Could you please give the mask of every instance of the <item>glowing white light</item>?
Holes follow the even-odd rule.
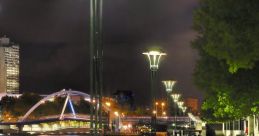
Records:
[[[177,103],[178,107],[181,108],[183,107],[184,102],[180,101],[178,102]]]
[[[168,80],[166,81],[162,81],[162,83],[163,83],[165,87],[167,92],[170,93],[172,92],[173,88],[174,84],[175,86],[176,81]]]
[[[119,116],[119,113],[116,111],[114,112],[115,116]]]
[[[148,56],[149,61],[150,65],[150,69],[155,71],[156,70],[158,69],[159,63],[161,56],[167,55],[165,54],[167,53],[163,53],[158,51],[151,51],[147,52],[143,53],[143,54]]]
[[[165,116],[166,114],[166,112],[161,113]]]
[[[53,102],[54,102],[55,98],[56,97],[51,97],[53,98],[48,99],[48,101]]]
[[[111,106],[111,103],[109,102],[104,103],[109,107]]]
[[[179,99],[181,95],[179,94],[173,94],[171,95],[174,101],[174,102],[178,102]]]
[[[90,102],[90,98],[84,98],[84,100]]]
[[[153,111],[153,114],[156,114],[157,112],[158,111]]]
[[[187,108],[188,107],[183,106],[182,109],[183,112],[186,112]]]

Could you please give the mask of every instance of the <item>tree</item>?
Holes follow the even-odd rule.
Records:
[[[201,57],[196,66],[194,76],[195,83],[199,88],[205,92],[205,100],[202,107],[204,116],[207,120],[220,121],[229,120],[247,116],[250,115],[259,113],[259,95],[259,84],[258,86],[259,78],[259,52],[258,54],[259,46],[259,39],[256,37],[259,33],[259,7],[259,2],[255,0],[248,1],[238,0],[201,0],[200,3],[201,6],[197,9],[194,15],[194,28],[199,34],[192,44],[198,50]],[[212,116],[208,116],[208,114],[212,114]]]
[[[5,121],[12,121],[17,119],[18,118],[14,116],[14,104],[16,103],[17,99],[13,97],[5,96],[4,97],[3,96],[1,100],[2,108],[2,120]]]
[[[38,102],[41,98],[40,96],[34,93],[25,93],[21,95],[14,105],[14,114],[17,116],[21,116],[25,114],[32,106]]]
[[[202,46],[202,50],[212,56],[225,61],[229,68],[229,71],[233,73],[238,71],[240,69],[252,69],[255,65],[255,64],[259,59],[259,37],[258,39],[259,31],[259,4],[258,0],[251,0],[247,1],[243,0],[200,0],[200,7],[196,11],[194,15],[194,27],[196,31],[200,34],[199,40],[201,39],[203,43]]]
[[[194,77],[195,83],[199,88],[205,92],[205,100],[202,107],[204,115],[207,120],[214,121],[221,121],[234,119],[239,118],[253,114],[258,113],[258,104],[259,96],[255,94],[259,94],[259,84],[258,86],[259,78],[259,63],[256,63],[254,68],[248,70],[244,69],[240,70],[234,74],[229,72],[227,64],[223,61],[209,55],[200,48],[195,48],[200,51],[200,59],[197,63],[195,70]],[[211,116],[207,116],[206,113],[213,114],[213,119]]]

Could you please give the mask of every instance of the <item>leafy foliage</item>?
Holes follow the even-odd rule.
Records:
[[[259,40],[257,36],[259,35],[259,2],[256,0],[251,0],[247,1],[243,0],[200,0],[200,8],[196,10],[194,17],[194,27],[200,34],[203,39],[203,44],[202,49],[210,55],[222,60],[225,60],[229,67],[229,71],[233,73],[241,68],[250,69],[254,67],[257,60],[259,60]]]
[[[201,57],[197,63],[195,70],[194,77],[195,82],[198,87],[205,92],[205,100],[202,106],[202,117],[208,121],[222,121],[235,119],[250,115],[259,113],[259,61],[259,40],[257,37],[259,33],[259,2],[255,0],[248,1],[240,0],[200,0],[200,8],[197,9],[194,15],[194,28],[200,34],[192,44],[195,49],[197,49]]]
[[[194,75],[195,82],[198,87],[205,92],[205,101],[202,107],[203,110],[210,110],[210,114],[214,116],[215,121],[229,120],[246,116],[251,114],[258,113],[258,104],[259,96],[256,94],[259,94],[259,87],[257,83],[259,82],[259,65],[257,64],[253,69],[247,70],[240,70],[236,73],[232,74],[228,71],[227,66],[222,60],[218,60],[215,58],[208,55],[203,54],[197,64]]]

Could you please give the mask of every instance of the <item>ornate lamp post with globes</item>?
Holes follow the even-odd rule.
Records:
[[[169,103],[171,103],[170,99],[170,95],[176,82],[177,81],[169,80],[162,81],[163,85],[164,84],[167,94],[167,103],[168,107],[167,105],[168,109],[167,112],[170,117],[171,113],[171,104]]]
[[[155,92],[156,87],[155,84],[157,73],[157,71],[159,67],[160,60],[162,56],[166,55],[166,53],[161,52],[152,50],[148,52],[147,52],[142,53],[147,56],[149,61],[151,74],[151,89],[150,87],[151,91],[151,97],[150,108],[154,106],[153,105],[156,101],[157,100],[156,95],[156,90]]]
[[[181,112],[183,111],[181,111],[183,107],[184,102],[182,101],[178,101],[177,103],[178,107],[180,110],[179,111],[179,115],[181,115]]]
[[[154,103],[155,105],[157,98],[156,92],[156,88],[155,84],[156,86],[157,75],[157,71],[159,67],[159,63],[162,56],[166,55],[167,54],[159,51],[152,50],[150,51],[142,53],[147,56],[149,61],[151,74],[150,80],[151,84],[150,92],[151,96],[150,101],[150,108],[152,109]],[[153,115],[151,121],[151,125],[153,129],[154,127],[156,123],[156,117],[157,116]],[[156,113],[157,115],[157,110]],[[151,130],[153,131],[155,130]]]
[[[183,115],[185,116],[185,111],[186,113],[187,108],[188,107],[184,106],[182,108]]]
[[[173,98],[174,104],[174,115],[175,119],[174,117],[175,122],[174,126],[175,124],[175,132],[176,130],[176,126],[177,122],[176,118],[177,114],[177,103],[179,100],[181,95],[177,93],[174,93],[170,96]]]

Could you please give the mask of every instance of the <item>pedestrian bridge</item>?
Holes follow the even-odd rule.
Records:
[[[83,98],[91,104],[90,97],[91,96],[87,94],[82,92],[71,90],[66,90],[64,89],[60,91],[49,95],[45,97],[42,99],[31,108],[28,111],[23,117],[18,120],[18,122],[22,122],[26,121],[26,120],[33,111],[37,109],[40,105],[46,103],[44,102],[49,101],[55,99],[55,97],[66,97],[66,99],[63,106],[62,110],[59,116],[59,118],[61,121],[64,117],[64,113],[67,106],[68,105],[69,105],[72,111],[73,117],[76,118],[77,118],[77,116],[75,111],[73,107],[73,105],[71,101],[71,96],[76,95],[82,96]],[[106,111],[110,111],[110,108],[108,106],[104,105],[102,105],[103,109]],[[97,105],[99,105],[98,103]]]
[[[22,131],[38,132],[42,132],[62,130],[70,128],[84,128],[85,130],[90,129],[90,115],[77,114],[74,109],[71,101],[71,96],[76,95],[82,96],[83,98],[91,104],[90,95],[82,92],[71,90],[64,90],[51,94],[47,96],[42,99],[28,110],[25,115],[20,118],[17,122],[4,122],[0,123],[0,125],[8,126],[12,129]],[[51,101],[57,97],[62,97],[66,98],[61,113],[56,115],[49,115],[43,116],[35,120],[32,120],[28,118],[33,111],[37,109],[40,105],[45,103],[47,101]],[[130,122],[133,124],[142,122],[149,123],[152,121],[150,116],[110,116],[114,114],[111,109],[103,103],[103,109],[107,112],[107,116],[103,116],[103,125],[111,125],[111,121],[118,120],[120,123],[116,124],[118,128],[122,125],[121,123],[126,122]],[[178,117],[164,117],[160,116],[155,119],[160,123],[187,122],[193,121],[192,117],[188,116]],[[70,105],[71,113],[67,114],[66,115],[64,111],[68,104],[69,107]],[[92,122],[95,122],[94,118]]]
[[[66,90],[64,89],[62,90],[49,95],[43,98],[33,106],[21,117],[19,119],[17,122],[1,122],[0,125],[2,126],[9,127],[9,129],[17,130],[22,131],[38,131],[42,132],[49,131],[53,131],[65,129],[70,128],[90,128],[90,115],[77,114],[75,109],[74,108],[71,97],[74,96],[78,96],[82,97],[85,101],[87,101],[91,104],[97,104],[98,107],[99,105],[100,104],[94,102],[94,103],[90,101],[90,95],[87,94],[79,91],[71,90]],[[58,111],[58,115],[48,115],[37,118],[38,119],[33,119],[29,118],[31,113],[36,110],[41,105],[48,101],[53,101],[53,100],[58,97],[64,97],[65,101],[63,105],[62,111]],[[104,105],[102,105],[102,109],[106,112],[110,112],[111,110],[108,106]],[[65,115],[65,111],[68,106],[70,107],[72,113],[66,114]],[[103,123],[107,123],[107,116],[103,116]],[[95,121],[93,118],[93,122]]]

